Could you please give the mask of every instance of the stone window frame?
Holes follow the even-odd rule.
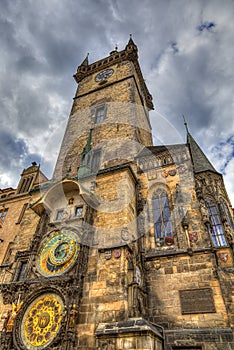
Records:
[[[31,188],[34,178],[34,176],[32,175],[28,176],[26,176],[22,178],[21,183],[19,188],[18,193],[27,193]]]
[[[101,104],[96,106],[95,107],[95,116],[94,120],[95,124],[101,124],[107,117],[107,105],[105,104]],[[99,115],[99,112],[102,111],[103,113]]]
[[[16,223],[16,224],[20,224],[24,216],[26,210],[28,206],[28,203],[24,203],[24,204],[21,210],[20,214]]]
[[[10,259],[12,255],[14,242],[9,242],[5,255],[3,259],[2,264],[4,266],[6,265],[7,266],[11,265],[10,260]]]
[[[59,208],[61,209],[57,209],[55,215],[55,221],[61,221],[62,219],[62,217],[64,212],[64,208]]]
[[[215,199],[211,196],[206,196],[205,198],[205,202],[208,213],[210,225],[209,229],[209,233],[211,238],[212,245],[216,248],[221,248],[226,247],[228,246],[227,241],[225,235],[225,231],[222,223],[220,210],[219,209],[218,204]]]
[[[151,196],[151,219],[153,223],[154,227],[154,235],[157,247],[158,246],[170,245],[174,244],[174,231],[173,224],[172,209],[172,205],[169,193],[167,186],[158,184],[153,190]],[[169,220],[167,220],[167,224],[165,225],[166,221],[164,217],[165,213],[165,209],[164,205],[161,211],[160,209],[160,219],[162,219],[155,222],[156,219],[157,221],[158,214],[155,215],[154,202],[152,201],[158,197],[154,195],[158,192],[158,193],[161,192],[161,194],[166,194],[167,202],[168,205],[166,207],[169,211],[169,217],[168,215]],[[155,224],[157,223],[157,222],[163,226],[169,225],[170,230],[167,232],[165,232],[165,228],[159,237],[157,233]],[[160,200],[160,207],[162,203]],[[166,242],[166,237],[167,239],[168,242]]]
[[[83,214],[84,210],[83,205],[79,205],[75,207],[75,217],[83,217]],[[77,209],[81,209],[81,212],[78,216],[77,214]]]
[[[96,148],[98,149],[93,149],[91,152],[91,165],[92,173],[94,173],[98,172],[98,171],[100,167],[101,162],[102,152],[101,148]]]
[[[17,263],[16,269],[15,270],[14,281],[19,282],[24,280],[26,276],[27,267],[28,263],[28,259],[19,259]]]

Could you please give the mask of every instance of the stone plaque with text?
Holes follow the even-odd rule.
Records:
[[[211,313],[216,312],[214,304],[213,296],[211,288],[202,288],[204,289],[182,290],[179,291],[180,297],[181,306],[182,314],[204,313]]]

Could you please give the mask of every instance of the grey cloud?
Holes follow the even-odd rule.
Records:
[[[234,13],[233,1],[226,0],[225,5],[218,0],[198,1],[144,0],[140,1],[106,0],[66,0],[14,1],[2,0],[0,17],[1,45],[2,53],[0,59],[0,112],[2,124],[2,130],[11,135],[11,142],[7,143],[5,137],[4,159],[9,160],[2,164],[2,169],[6,170],[5,166],[11,158],[17,163],[20,151],[24,155],[16,167],[12,162],[9,166],[12,170],[11,174],[20,173],[19,166],[27,167],[32,154],[41,155],[40,144],[44,144],[56,128],[57,123],[67,119],[75,92],[76,86],[72,76],[83,59],[89,51],[91,62],[107,56],[117,42],[120,50],[126,46],[130,32],[138,46],[141,67],[149,89],[153,96],[156,110],[166,118],[171,127],[171,133],[168,142],[186,138],[181,115],[185,113],[191,132],[214,162],[220,163],[218,156],[214,156],[212,151],[221,141],[225,141],[234,134],[233,117],[233,69],[234,57],[233,40],[234,30],[232,24]],[[152,116],[153,131],[157,138],[158,118],[153,111]],[[50,173],[52,166],[47,156],[44,171]],[[14,149],[18,156],[14,157]]]

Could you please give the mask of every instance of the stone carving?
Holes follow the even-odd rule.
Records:
[[[8,311],[7,317],[6,318],[4,322],[3,329],[7,332],[12,332],[15,320],[16,317],[23,303],[24,302],[20,302],[16,304],[12,303],[12,309]]]
[[[78,313],[76,304],[74,304],[71,306],[70,315],[69,322],[69,326],[70,328],[74,328],[76,324],[76,317]]]
[[[224,226],[226,234],[226,237],[230,246],[234,246],[234,238],[233,231],[230,227],[227,222],[224,222]]]
[[[209,216],[208,212],[204,199],[201,199],[200,202],[200,209],[202,217],[202,219],[205,224],[208,223],[209,223]]]

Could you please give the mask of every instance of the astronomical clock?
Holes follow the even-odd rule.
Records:
[[[85,270],[86,266],[87,248],[80,243],[82,238],[81,229],[74,229],[74,227],[63,226],[48,232],[42,236],[36,250],[31,256],[33,262],[31,266],[31,273],[28,273],[29,280],[24,282],[19,290],[18,297],[23,301],[20,305],[20,309],[16,311],[14,316],[13,341],[15,348],[21,350],[26,349],[31,350],[54,349],[62,349],[69,345],[74,346],[76,339],[76,331],[75,326],[79,307],[79,303],[82,291],[82,286],[81,277]],[[32,251],[35,245],[36,239],[32,246]]]
[[[65,205],[66,215],[58,220],[54,219],[54,216],[43,211],[39,223],[33,236],[28,250],[17,253],[16,258],[19,268],[13,279],[12,283],[7,284],[2,290],[5,304],[11,304],[12,308],[5,323],[5,334],[2,345],[0,341],[0,349],[34,350],[75,348],[77,342],[76,325],[79,312],[79,306],[82,293],[82,282],[87,268],[88,250],[88,245],[84,243],[84,222],[85,216],[80,213],[85,212],[84,205],[77,216],[77,207],[73,205],[73,197]],[[21,278],[20,271],[23,262],[25,262],[23,278]],[[77,201],[81,200],[77,193]],[[55,215],[57,209],[55,205]]]
[[[53,343],[61,328],[64,317],[66,312],[63,298],[58,293],[52,292],[45,292],[29,301],[22,310],[18,318],[18,321],[16,325],[15,338],[15,342],[20,349],[27,349],[32,350],[45,349]]]
[[[70,230],[66,229],[62,229],[61,231],[55,231],[48,235],[43,241],[41,245],[36,263],[36,269],[38,273],[45,277],[61,276],[70,270],[77,260],[79,253],[80,249],[80,245],[78,242],[78,238],[76,234]]]

